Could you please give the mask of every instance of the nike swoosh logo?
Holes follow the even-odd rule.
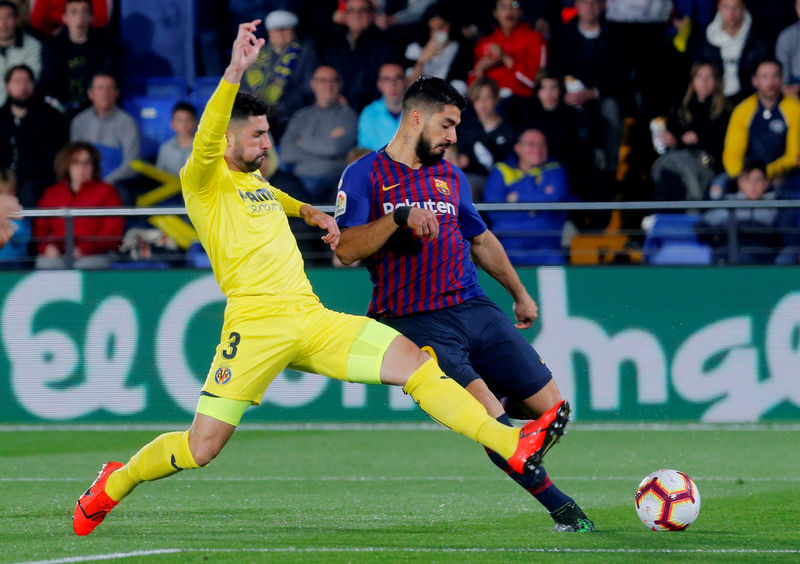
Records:
[[[176,462],[176,458],[174,454],[171,457],[171,464],[175,469],[179,471],[183,470],[183,468],[179,467]]]
[[[538,433],[541,433],[543,430],[540,429],[525,433],[521,432],[519,436],[520,438],[524,438],[529,436],[534,435]]]
[[[382,190],[385,191],[391,190],[392,189],[400,185],[400,183],[398,183],[393,185],[387,186],[382,186]]]

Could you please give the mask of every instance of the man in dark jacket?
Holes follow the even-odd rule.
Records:
[[[33,71],[27,65],[15,65],[7,71],[4,78],[9,100],[0,109],[0,168],[10,168],[16,172],[18,183],[18,198],[24,207],[36,206],[44,188],[54,181],[53,165],[55,154],[68,140],[67,122],[64,116],[34,95],[35,84]]]

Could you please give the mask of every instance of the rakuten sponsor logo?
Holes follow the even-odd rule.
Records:
[[[416,207],[433,211],[438,215],[448,214],[453,216],[457,216],[455,207],[452,203],[441,201],[435,201],[431,199],[421,202],[412,202],[408,199],[405,200],[396,204],[389,202],[384,202],[383,205],[384,214],[386,215],[390,214],[398,207]]]

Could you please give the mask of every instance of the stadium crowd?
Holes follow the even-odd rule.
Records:
[[[214,85],[238,22],[262,17],[265,46],[242,80],[242,89],[266,101],[275,149],[261,175],[300,200],[319,205],[333,205],[341,172],[358,156],[387,145],[398,125],[404,88],[422,74],[447,80],[470,100],[447,158],[467,172],[476,202],[665,201],[797,199],[800,186],[800,0],[406,0],[231,0],[197,3],[199,37],[210,38],[196,54],[196,69]],[[134,76],[123,64],[119,7],[111,0],[0,0],[0,193],[17,197],[24,208],[149,205],[148,192],[176,174],[189,155],[197,120],[209,93],[172,88],[183,80],[152,63],[153,76]],[[0,268],[88,268],[203,265],[197,246],[163,222],[156,227],[140,219],[89,217],[74,221],[74,244],[66,246],[64,218],[10,219],[14,232],[0,251]],[[485,214],[517,265],[581,263],[569,246],[617,233],[623,242],[612,260],[643,261],[656,262],[663,242],[654,242],[665,214],[592,212],[518,211]],[[800,210],[763,208],[684,213],[681,253],[664,262],[725,263],[731,226],[740,234],[737,263],[800,263]],[[142,103],[149,101],[170,107],[155,145],[144,143]],[[331,260],[297,224],[303,253],[314,265]],[[164,175],[142,176],[141,160],[152,162]]]

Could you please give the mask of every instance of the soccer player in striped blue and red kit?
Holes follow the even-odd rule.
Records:
[[[455,89],[441,79],[423,76],[410,85],[404,97],[400,127],[387,147],[360,158],[344,171],[337,196],[335,217],[342,233],[336,255],[345,265],[363,259],[374,285],[368,314],[403,333],[419,346],[433,352],[444,371],[474,395],[497,420],[508,425],[512,424],[500,398],[504,398],[530,415],[542,414],[563,399],[548,367],[517,329],[529,328],[538,316],[538,307],[521,282],[500,243],[485,224],[473,205],[469,184],[462,170],[443,159],[446,148],[456,142],[456,128],[466,101]],[[556,531],[591,532],[595,526],[574,501],[555,486],[541,465],[534,474],[520,474],[511,469],[503,458],[487,448],[488,458],[546,507],[555,522]],[[514,299],[515,324],[482,292],[470,253],[479,265],[502,284]]]

